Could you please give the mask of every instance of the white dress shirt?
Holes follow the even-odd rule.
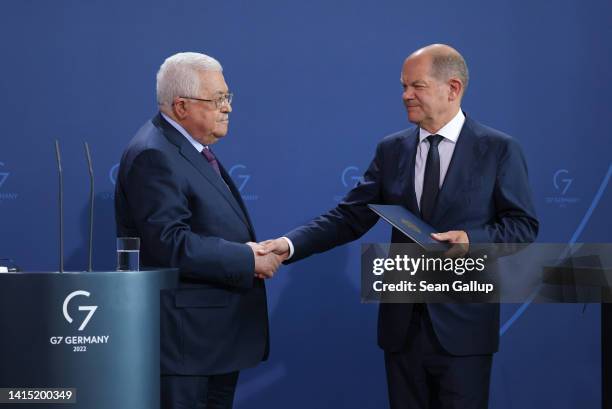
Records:
[[[200,154],[205,147],[205,146],[193,138],[182,126],[166,115],[162,111],[161,113],[162,117],[177,130],[190,142]]]
[[[458,113],[445,125],[435,134],[443,137],[438,146],[440,161],[440,170],[439,187],[441,188],[451,160],[457,141],[465,120],[463,112],[459,109]],[[415,164],[415,175],[414,184],[416,197],[419,208],[422,194],[426,162],[430,145],[427,137],[432,134],[424,129],[419,128],[419,143],[417,149]]]
[[[162,112],[160,112],[163,118],[184,136],[200,154],[201,154],[204,149],[209,149],[209,147],[200,143],[196,140],[178,123],[171,118],[166,115]],[[224,179],[219,175],[221,179],[231,193],[231,190]]]
[[[440,178],[439,182],[441,187],[443,183],[460,133],[465,121],[465,116],[460,108],[456,115],[435,134],[443,137],[438,146],[440,161]],[[431,133],[421,128],[419,130],[419,143],[417,149],[415,164],[415,178],[414,183],[417,202],[420,209],[420,200],[422,195],[425,167],[430,144],[427,138]],[[289,259],[294,255],[294,248],[293,244],[289,238],[283,236],[282,238],[286,240],[289,246]]]

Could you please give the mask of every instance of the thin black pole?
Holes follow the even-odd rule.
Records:
[[[59,247],[59,258],[60,262],[59,267],[59,272],[62,273],[64,272],[64,231],[63,208],[63,174],[59,144],[58,139],[55,142],[57,165],[58,169],[59,181],[59,222],[60,224],[59,228],[60,232]]]
[[[94,211],[94,178],[92,162],[90,150],[89,146],[86,141],[84,144],[87,159],[90,178],[90,194],[89,229],[89,236],[88,259],[88,270],[89,272],[93,271],[93,233]]]

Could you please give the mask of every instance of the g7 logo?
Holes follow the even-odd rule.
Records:
[[[2,187],[2,186],[8,177],[10,173],[6,172],[0,172],[0,187]],[[0,166],[4,166],[4,163],[0,162]]]
[[[560,175],[565,174],[569,174],[569,171],[564,169],[559,169],[561,170],[556,171],[553,177],[553,183],[554,187],[558,190],[562,187],[558,184],[559,180],[558,179]],[[571,184],[573,182],[573,178],[564,178],[560,180],[564,185],[560,194],[565,195]]]
[[[115,185],[117,180],[117,176],[119,167],[119,164],[118,163],[111,167],[111,168],[109,172],[109,178],[112,184]]]
[[[79,296],[84,296],[89,297],[90,293],[82,290],[78,290],[73,292],[67,296],[63,303],[63,314],[68,323],[72,323],[73,321],[68,312],[68,304],[74,297]],[[80,311],[89,311],[86,317],[78,329],[78,331],[83,331],[93,316],[98,307],[99,306],[79,306],[78,309]]]
[[[342,182],[345,187],[352,187],[356,186],[358,182],[363,181],[363,177],[358,175],[359,171],[359,169],[355,166],[347,166],[342,173],[341,178]],[[347,181],[347,176],[349,172],[354,172],[358,174],[350,176],[350,179],[348,180]],[[352,185],[348,182],[350,181],[353,182]]]
[[[236,176],[237,180],[238,179],[242,181],[239,183],[238,189],[241,193],[249,180],[250,180],[251,176],[250,174],[241,174]],[[237,164],[232,167],[229,171],[229,173],[230,177],[234,178],[234,172],[238,169],[246,169],[246,166],[241,164]]]

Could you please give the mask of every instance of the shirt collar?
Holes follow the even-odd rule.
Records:
[[[171,125],[183,135],[194,147],[200,154],[205,147],[205,146],[193,138],[182,126],[165,114],[161,112],[162,117]]]
[[[440,135],[452,142],[456,143],[460,133],[463,125],[465,121],[465,116],[460,108],[458,112],[447,124],[445,124],[436,134]],[[419,128],[419,142],[421,142],[428,137],[431,133],[422,128]]]

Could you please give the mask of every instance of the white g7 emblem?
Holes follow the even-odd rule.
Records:
[[[359,172],[359,168],[355,166],[347,166],[343,171],[341,176],[341,180],[344,186],[347,187],[355,187],[359,182],[363,182],[363,176],[355,175],[350,176],[350,179],[347,180],[347,175],[352,172]]]
[[[558,190],[562,187],[563,187],[561,195],[565,195],[568,190],[574,179],[572,178],[563,178],[559,182],[558,177],[563,174],[569,174],[569,171],[565,169],[561,169],[557,171],[556,171],[553,176],[553,183],[554,187]],[[561,182],[564,184],[563,186],[558,183]]]
[[[63,312],[64,316],[68,323],[72,323],[73,320],[68,313],[68,305],[72,298],[81,295],[88,297],[91,296],[89,292],[81,290],[77,290],[68,295],[64,301],[63,306]],[[78,329],[78,331],[83,331],[86,326],[91,319],[96,310],[97,310],[98,306],[79,306],[78,309],[80,311],[89,311],[86,317]]]
[[[241,181],[238,187],[238,191],[242,192],[245,186],[248,182],[250,180],[251,176],[250,174],[241,174],[236,176],[236,178],[240,179]],[[230,177],[234,178],[234,174],[236,170],[241,169],[246,169],[246,166],[241,164],[237,164],[232,167],[229,171],[229,173]]]

